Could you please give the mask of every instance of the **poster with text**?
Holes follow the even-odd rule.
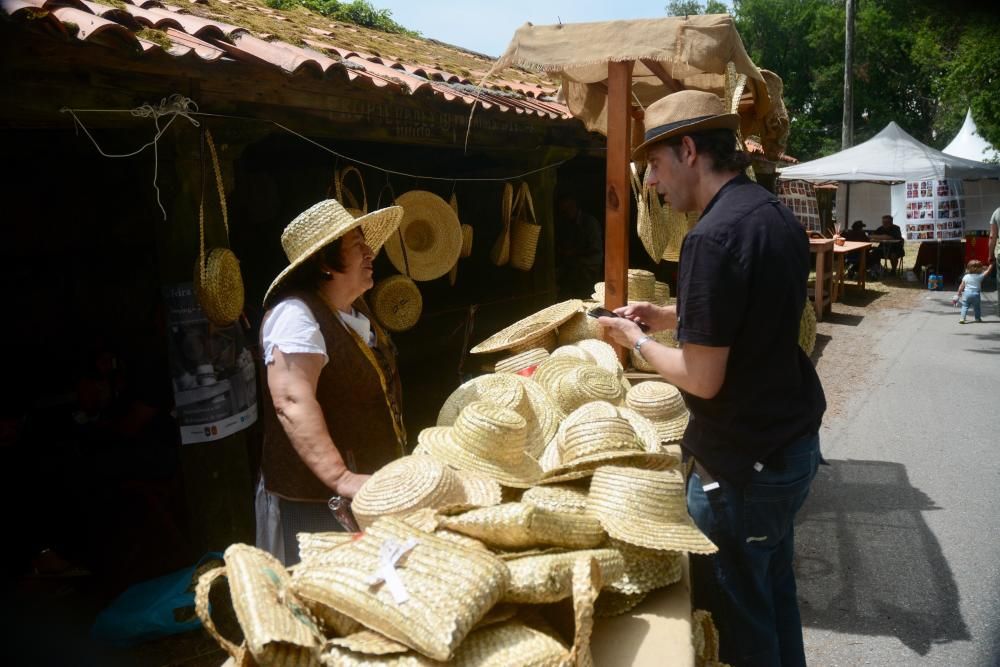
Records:
[[[218,440],[248,427],[257,420],[256,376],[254,362],[239,322],[223,327],[210,324],[199,306],[191,283],[183,283],[164,289],[164,298],[167,309],[169,356],[177,417],[181,433],[181,443],[188,444]]]
[[[930,179],[906,182],[904,236],[906,240],[936,240],[961,239],[964,234],[965,206],[962,181],[958,179]]]

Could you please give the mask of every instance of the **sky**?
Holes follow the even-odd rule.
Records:
[[[391,9],[393,19],[410,29],[419,31],[422,35],[495,57],[502,54],[517,28],[527,21],[537,25],[598,21],[617,19],[648,18],[665,16],[666,0],[421,0],[373,0],[372,4],[381,9]]]

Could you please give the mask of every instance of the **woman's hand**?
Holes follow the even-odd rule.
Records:
[[[638,302],[615,309],[615,313],[628,320],[646,324],[650,332],[659,331],[676,328],[676,306],[661,307],[647,302]]]

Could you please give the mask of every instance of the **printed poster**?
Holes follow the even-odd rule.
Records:
[[[188,282],[164,289],[164,299],[167,311],[169,356],[177,417],[183,445],[217,440],[247,428],[257,420],[256,372],[253,359],[239,322],[223,327],[211,324],[204,315],[195,297],[192,283]]]
[[[930,179],[906,182],[904,237],[908,240],[932,240],[961,239],[964,234],[965,204],[962,181],[958,179]]]
[[[813,184],[805,181],[791,181],[779,180],[778,185],[778,198],[786,207],[790,209],[806,230],[810,232],[814,231],[821,232],[821,223],[817,201]]]

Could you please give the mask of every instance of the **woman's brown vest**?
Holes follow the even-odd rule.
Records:
[[[318,322],[327,350],[328,362],[321,371],[317,388],[317,396],[331,437],[349,469],[355,473],[370,474],[403,454],[401,408],[401,393],[392,343],[376,323],[362,299],[355,301],[354,308],[370,319],[378,344],[371,350],[385,377],[388,393],[384,392],[380,376],[354,336],[316,293],[296,292],[285,296],[299,298],[305,302]],[[262,464],[265,485],[268,491],[289,500],[326,502],[335,492],[315,476],[297,454],[278,419],[264,374],[263,384],[265,429]]]

